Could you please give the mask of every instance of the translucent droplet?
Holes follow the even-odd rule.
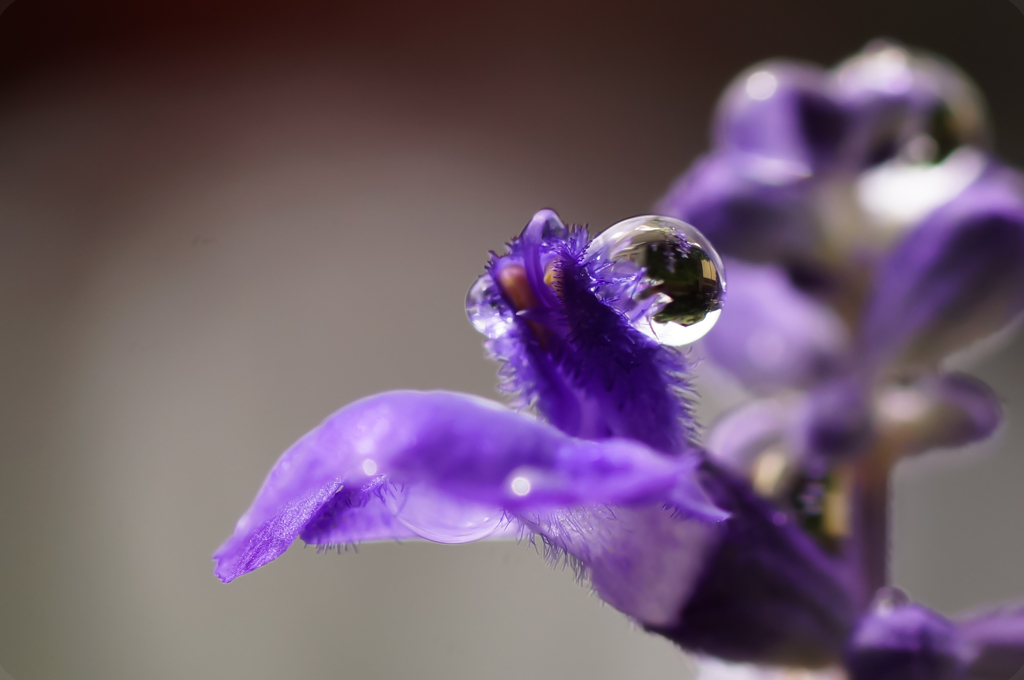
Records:
[[[424,485],[413,485],[393,489],[383,495],[384,503],[400,523],[421,537],[439,543],[455,544],[476,541],[491,535],[501,524],[504,513],[500,507],[458,500]]]
[[[501,298],[497,287],[489,274],[481,275],[471,288],[467,296],[466,307],[468,318],[477,331],[490,338],[498,337],[506,332],[514,321]]]
[[[637,329],[664,345],[679,346],[694,342],[710,331],[719,318],[725,296],[726,286],[722,261],[707,239],[693,226],[672,218],[657,216],[640,216],[618,223],[593,240],[587,254],[592,260],[609,263],[601,277],[619,282],[609,302],[618,307]]]
[[[910,597],[903,591],[894,587],[883,587],[877,591],[871,604],[870,609],[879,614],[889,614],[901,607],[908,605],[911,601]]]

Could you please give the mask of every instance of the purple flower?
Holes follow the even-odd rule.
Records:
[[[938,58],[916,54],[889,43],[876,43],[830,72],[805,64],[775,61],[757,65],[740,75],[723,96],[715,120],[716,149],[682,176],[658,206],[660,211],[698,226],[725,256],[730,269],[732,310],[705,343],[708,355],[755,391],[768,393],[785,387],[806,387],[855,372],[904,377],[934,371],[941,358],[1002,327],[1024,308],[1024,178],[998,161],[986,147],[987,133],[980,96],[964,75]]]
[[[869,612],[860,621],[848,645],[846,663],[850,680],[905,680],[909,679],[936,680],[1008,680],[1024,667],[1024,605],[1018,604],[969,614],[956,620],[950,620],[924,607],[910,602],[903,593],[895,589],[881,589]]]
[[[606,601],[649,626],[672,626],[702,567],[702,556],[727,514],[707,494],[723,495],[713,469],[693,442],[693,422],[689,411],[686,358],[675,346],[714,323],[724,296],[721,262],[701,236],[680,223],[651,217],[628,221],[592,242],[583,228],[566,229],[552,211],[540,211],[503,256],[495,255],[470,293],[468,307],[472,323],[488,336],[487,349],[502,364],[501,384],[518,411],[476,396],[444,392],[393,392],[372,396],[341,409],[283,453],[233,534],[215,553],[215,574],[226,583],[279,557],[297,538],[322,547],[373,540],[419,538],[452,544],[512,533],[543,541],[551,556],[568,559]]]
[[[709,458],[747,484],[747,490],[811,542],[808,550],[840,586],[852,610],[831,609],[832,622],[810,618],[829,639],[816,643],[822,665],[844,668],[850,680],[873,678],[1008,678],[1024,664],[1024,615],[1019,608],[952,622],[890,591],[887,569],[887,489],[890,470],[902,457],[970,443],[992,434],[1002,418],[998,398],[980,380],[943,368],[945,357],[1006,326],[1024,310],[1024,179],[992,155],[981,96],[967,78],[948,62],[886,42],[875,42],[831,71],[800,62],[768,61],[741,73],[722,95],[714,122],[714,149],[682,176],[658,205],[659,211],[697,225],[723,253],[730,275],[729,308],[701,345],[708,359],[737,378],[752,394],[752,401],[721,419],[708,434]],[[782,642],[770,642],[774,654],[729,651],[744,636],[715,636],[715,647],[692,642],[713,628],[684,614],[692,629],[668,633],[681,644],[731,660],[807,667],[815,661],[808,651],[786,659]],[[764,534],[743,537],[748,549],[709,555],[707,573],[730,575],[733,561],[745,560],[744,578],[754,581],[781,573],[795,562],[779,547],[756,549]],[[736,574],[706,609],[718,614],[740,610]],[[777,630],[797,627],[797,595],[789,593],[790,610],[777,617]],[[728,619],[750,633],[767,610],[759,609]],[[745,514],[715,494],[713,483],[704,482],[716,504],[737,516]],[[689,608],[711,591],[703,581],[696,586]],[[803,601],[820,586],[804,575]],[[770,568],[756,559],[769,552],[780,561]]]
[[[451,544],[509,535],[542,542],[550,558],[567,560],[603,600],[683,648],[715,661],[710,670],[773,678],[774,669],[852,680],[879,678],[935,680],[1006,680],[1024,653],[1024,608],[1010,608],[949,620],[889,589],[885,570],[887,474],[900,456],[977,440],[997,427],[1001,411],[989,388],[970,376],[940,371],[939,358],[1002,326],[1024,306],[1019,278],[1024,267],[1024,195],[1014,174],[981,149],[985,139],[981,110],[967,81],[942,62],[886,45],[873,47],[830,74],[808,65],[770,62],[743,75],[723,96],[715,131],[716,149],[681,179],[660,206],[666,213],[699,225],[731,259],[727,314],[725,266],[702,233],[676,218],[648,216],[626,220],[592,239],[583,227],[566,228],[551,210],[540,211],[501,255],[494,254],[466,300],[470,321],[483,335],[512,409],[479,397],[447,392],[395,392],[373,395],[343,408],[284,452],[230,538],[215,552],[215,574],[226,583],[280,556],[297,539],[322,547],[389,539],[423,539]],[[709,434],[707,452],[699,446],[690,405],[690,358],[679,349],[705,336],[707,354],[763,397],[723,419]]]

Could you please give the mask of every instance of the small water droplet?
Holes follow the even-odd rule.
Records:
[[[477,331],[490,338],[495,338],[506,332],[513,322],[512,318],[500,295],[498,288],[489,274],[481,275],[471,288],[467,296],[466,307],[468,318]]]
[[[457,544],[479,540],[492,534],[501,524],[505,512],[499,507],[457,500],[448,495],[424,485],[412,485],[393,489],[383,495],[384,503],[400,523],[423,538],[440,543]]]
[[[871,608],[875,613],[884,615],[889,614],[901,607],[908,605],[911,601],[910,597],[903,591],[898,588],[885,586],[879,589],[876,593],[871,604]]]
[[[658,216],[641,216],[618,223],[594,239],[588,250],[589,258],[609,265],[601,276],[617,283],[608,300],[620,309],[637,329],[664,345],[681,346],[694,342],[710,331],[719,318],[725,297],[726,285],[723,262],[708,240],[693,226],[676,219]]]

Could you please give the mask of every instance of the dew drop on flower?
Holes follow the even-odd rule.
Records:
[[[720,316],[726,289],[723,262],[708,240],[693,226],[672,218],[657,216],[640,216],[618,223],[594,239],[588,250],[588,258],[598,263],[607,263],[608,267],[600,273],[603,278],[618,282],[608,297],[609,303],[620,309],[637,329],[664,345],[681,346],[694,342],[710,331]]]
[[[423,485],[413,485],[394,488],[383,494],[384,503],[400,523],[423,538],[440,543],[455,544],[470,542],[485,538],[491,534],[501,525],[504,513],[500,507],[454,499],[446,494]]]
[[[480,276],[471,288],[467,296],[466,307],[468,318],[477,331],[490,338],[495,338],[503,334],[512,323],[512,318],[507,313],[501,301],[500,295],[492,278],[488,273]]]

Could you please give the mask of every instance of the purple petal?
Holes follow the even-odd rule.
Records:
[[[279,458],[249,510],[240,518],[234,534],[215,554],[216,573],[225,583],[278,557],[314,521],[310,534],[318,537],[331,534],[323,528],[345,513],[352,487],[358,488],[355,505],[364,520],[378,518],[371,531],[382,531],[378,505],[363,502],[367,483],[382,475],[398,498],[393,510],[402,522],[406,503],[414,503],[413,518],[402,523],[427,539],[444,540],[436,532],[465,530],[466,518],[452,516],[453,510],[467,508],[472,531],[489,518],[497,526],[503,512],[542,511],[580,504],[668,503],[684,514],[715,519],[723,517],[693,481],[694,454],[668,458],[637,442],[619,439],[596,441],[575,439],[532,417],[478,397],[454,393],[402,391],[368,397],[343,408],[297,442]],[[340,491],[345,497],[325,510]],[[498,514],[480,518],[496,508]]]
[[[869,386],[862,376],[856,375],[827,382],[815,387],[806,398],[801,415],[801,449],[811,455],[829,460],[856,455],[865,451],[874,436],[871,414]]]
[[[673,185],[657,206],[656,211],[692,224],[704,234],[721,254],[753,261],[766,262],[779,260],[808,252],[817,240],[815,220],[812,210],[810,168],[794,161],[736,152],[718,152],[701,159]]]
[[[875,166],[900,152],[910,150],[912,155],[920,155],[921,150],[914,151],[906,147],[923,141],[928,154],[917,161],[940,161],[955,148],[965,145],[987,146],[988,132],[983,98],[974,84],[955,66],[934,56],[911,51],[898,44],[887,41],[875,41],[860,52],[837,66],[833,73],[831,88],[835,97],[849,113],[850,125],[843,155],[845,161],[855,167]]]
[[[914,383],[888,385],[882,388],[875,400],[875,418],[879,435],[893,444],[893,448],[903,454],[915,454],[932,449],[958,447],[986,438],[992,434],[1001,422],[1002,410],[999,399],[989,386],[976,378],[963,374],[954,373],[942,375],[929,375]]]
[[[861,619],[850,642],[846,661],[851,680],[955,680],[963,677],[963,658],[961,641],[953,624],[933,611],[916,604],[898,602],[880,604]]]
[[[803,397],[789,396],[754,401],[724,416],[709,432],[706,446],[715,459],[743,476],[753,478],[755,465],[761,453],[771,449],[804,459],[804,465],[813,465],[812,460],[823,462],[859,453],[871,442],[879,441],[895,455],[911,455],[938,448],[958,447],[989,437],[1001,422],[1002,411],[999,399],[989,387],[979,380],[964,374],[927,375],[915,382],[884,383],[874,388],[857,379],[834,380],[822,384]]]
[[[718,506],[732,513],[728,520],[712,527],[717,533],[717,544],[704,563],[703,570],[673,625],[644,626],[674,641],[685,649],[739,662],[816,667],[838,662],[857,616],[857,591],[846,566],[838,559],[829,556],[783,512],[755,495],[746,482],[708,463],[702,470],[701,483]]]
[[[346,487],[337,492],[328,502],[324,503],[301,530],[300,537],[307,544],[328,546],[353,544],[392,539],[416,539],[420,536],[401,523],[383,501],[382,494],[386,493],[378,479],[363,488],[356,486]]]
[[[544,513],[527,514],[521,518],[525,527],[543,538],[548,557],[554,561],[564,558],[572,564],[581,578],[589,578],[595,592],[607,603],[645,625],[673,625],[703,570],[708,554],[716,548],[718,532],[715,524],[688,520],[672,510],[659,505],[633,507],[588,506]]]
[[[585,229],[574,229],[571,234],[551,210],[543,210],[535,214],[520,236],[509,241],[506,254],[493,254],[486,271],[471,288],[467,298],[467,313],[475,328],[489,339],[484,343],[490,357],[501,364],[499,388],[520,409],[536,408],[555,426],[567,433],[580,435],[584,420],[580,398],[565,375],[560,372],[553,350],[562,348],[567,330],[559,312],[561,305],[544,279],[543,272],[567,248],[583,253],[588,239]]]
[[[847,361],[850,343],[846,326],[832,309],[815,299],[800,292],[781,268],[769,266],[756,266],[731,259],[728,263],[729,283],[729,300],[716,326],[706,337],[703,345],[709,357],[755,391],[772,391],[783,387],[808,386],[837,374]]]
[[[735,78],[724,93],[718,105],[714,130],[715,143],[719,148],[757,154],[796,162],[811,168],[826,166],[839,150],[847,128],[845,112],[831,97],[827,72],[814,65],[791,61],[775,60],[754,65]]]
[[[693,433],[693,420],[689,400],[692,396],[687,377],[690,367],[684,355],[677,348],[661,345],[632,326],[623,315],[595,293],[603,283],[583,258],[562,257],[560,269],[560,292],[566,326],[565,351],[557,354],[560,371],[582,397],[583,418],[590,423],[578,436],[597,437],[614,436],[634,439],[665,453],[673,453],[688,450]]]
[[[592,439],[619,437],[633,439],[665,453],[677,454],[689,448],[694,426],[688,401],[687,360],[675,348],[663,346],[641,332],[601,293],[609,287],[600,277],[602,267],[587,259],[588,232],[577,228],[561,234],[552,212],[541,210],[519,238],[512,241],[506,254],[493,257],[487,272],[470,291],[470,313],[475,325],[489,336],[487,347],[491,357],[501,362],[501,389],[512,396],[519,408],[535,407],[548,422],[570,435]]]
[[[867,359],[876,365],[895,360],[929,366],[948,353],[1001,328],[1024,309],[1024,184],[1014,172],[995,167],[952,201],[931,214],[917,229],[909,234],[881,263],[864,317],[862,342]]]
[[[1019,603],[973,614],[957,621],[957,627],[966,649],[969,676],[974,680],[1008,680],[1016,676],[1024,667],[1024,604]]]

